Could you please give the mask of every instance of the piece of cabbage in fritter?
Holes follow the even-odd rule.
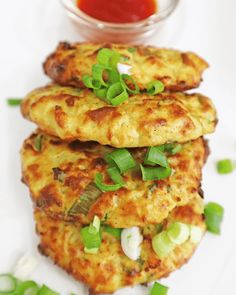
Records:
[[[139,167],[128,171],[123,176],[125,186],[115,191],[105,192],[98,190],[94,184],[95,173],[102,173],[105,183],[113,184],[107,172],[108,165],[104,159],[105,155],[116,149],[107,146],[103,146],[93,142],[84,143],[77,141],[66,143],[57,138],[47,135],[39,130],[24,141],[21,152],[23,180],[29,188],[31,196],[35,203],[49,215],[66,220],[77,220],[83,224],[87,224],[92,221],[95,215],[111,226],[118,228],[126,228],[132,226],[141,226],[161,222],[174,208],[187,203],[198,194],[200,188],[201,172],[208,153],[206,145],[202,138],[183,144],[181,151],[174,155],[166,155],[173,174],[165,179],[154,181],[143,181]],[[129,149],[137,163],[142,163],[148,148],[140,148],[138,149]]]
[[[78,89],[56,85],[50,85],[45,87],[37,89],[30,93],[24,100],[21,106],[23,116],[37,124],[45,132],[52,135],[57,136],[64,140],[96,141],[104,145],[110,145],[116,147],[140,147],[161,145],[167,142],[184,142],[195,139],[205,134],[211,133],[214,131],[216,123],[216,111],[210,99],[200,94],[172,93],[162,93],[158,95],[152,96],[145,94],[134,95],[122,104],[116,107],[109,105],[104,101],[95,96],[93,92],[87,89],[79,91]]]
[[[169,49],[157,48],[149,46],[133,46],[121,44],[89,43],[78,43],[74,44],[64,43],[60,43],[56,50],[47,58],[44,64],[44,71],[51,79],[60,84],[70,86],[83,87],[82,76],[91,74],[92,65],[97,63],[97,55],[100,49],[104,48],[108,48],[118,52],[121,56],[120,63],[128,65],[132,67],[130,73],[133,78],[141,89],[145,89],[148,83],[157,80],[162,81],[166,90],[177,91],[181,91],[198,87],[202,79],[202,75],[208,64],[199,56],[191,52],[181,52],[177,50]]]
[[[36,226],[40,239],[39,249],[41,253],[51,258],[56,264],[64,269],[76,279],[83,282],[91,288],[92,294],[109,293],[126,286],[146,283],[167,276],[173,271],[179,268],[189,260],[197,246],[198,242],[194,243],[190,240],[174,248],[167,257],[161,258],[156,254],[152,248],[152,239],[158,232],[161,226],[153,225],[147,225],[140,229],[143,239],[141,246],[141,255],[136,261],[132,260],[125,255],[121,246],[121,241],[110,234],[102,230],[102,243],[97,254],[88,254],[84,252],[84,247],[80,234],[81,224],[63,221],[54,219],[46,215],[43,211],[36,209],[35,214]],[[190,203],[184,206],[176,208],[162,224],[164,230],[169,225],[176,221],[194,225],[200,227],[204,234],[205,228],[202,199],[198,197]]]

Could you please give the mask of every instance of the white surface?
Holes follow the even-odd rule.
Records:
[[[208,60],[211,66],[204,76],[204,82],[199,90],[213,98],[219,112],[219,123],[215,134],[210,137],[211,155],[204,170],[203,187],[207,201],[214,200],[221,203],[225,209],[225,216],[221,236],[206,235],[198,250],[191,261],[180,270],[176,272],[162,282],[171,287],[168,295],[220,295],[224,294],[231,295],[236,294],[235,276],[236,254],[236,216],[235,212],[236,204],[236,170],[232,175],[222,176],[216,174],[215,167],[215,160],[227,157],[236,159],[236,73],[236,60],[235,56],[236,48],[236,16],[236,0],[183,0],[176,11],[166,24],[164,32],[149,42],[157,45],[195,51]],[[32,89],[45,83],[48,79],[42,74],[41,64],[47,54],[53,50],[59,40],[75,41],[81,39],[67,19],[57,0],[14,0],[8,1],[0,0],[0,34],[1,38],[0,55],[0,122],[1,142],[0,165],[1,169],[0,190],[0,273],[10,271],[16,260],[24,253],[29,251],[38,256],[41,264],[31,277],[39,282],[47,284],[62,294],[68,294],[72,292],[82,295],[88,294],[86,289],[72,279],[48,260],[38,254],[36,248],[37,242],[32,215],[32,204],[27,189],[20,181],[20,169],[19,150],[23,140],[34,129],[33,125],[21,118],[18,108],[7,108],[5,101],[6,97],[22,96]],[[118,291],[115,295],[143,295],[148,293],[145,286]]]

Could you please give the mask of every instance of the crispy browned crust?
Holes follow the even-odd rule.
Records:
[[[86,74],[91,74],[92,65],[96,63],[97,54],[101,48],[110,48],[120,53],[125,59],[124,63],[132,66],[132,76],[135,80],[141,89],[145,89],[148,83],[155,80],[159,80],[164,83],[166,90],[175,91],[181,91],[198,87],[202,79],[202,73],[208,66],[207,62],[195,54],[190,52],[181,52],[176,50],[159,48],[148,46],[134,46],[117,44],[99,43],[81,43],[71,44],[63,42],[57,48],[46,60],[44,64],[44,70],[46,74],[59,84],[69,86],[83,87],[82,77]],[[130,47],[135,48],[130,53]]]
[[[184,142],[195,139],[203,135],[214,131],[216,122],[216,111],[210,99],[200,94],[170,93],[164,93],[154,96],[143,94],[132,96],[124,103],[116,107],[109,105],[95,96],[90,90],[84,90],[80,91],[74,88],[51,85],[35,90],[26,97],[21,106],[23,116],[34,122],[43,130],[49,134],[57,136],[64,140],[73,140],[78,139],[82,141],[88,141],[92,140],[104,145],[111,145],[115,147],[137,147],[161,145],[167,142]]]
[[[106,183],[112,183],[107,173],[107,166],[103,156],[114,149],[107,146],[102,146],[94,142],[90,142],[84,143],[76,141],[71,143],[67,143],[38,131],[25,141],[21,151],[23,179],[30,189],[31,195],[36,205],[52,216],[66,220],[77,220],[85,225],[91,221],[95,215],[114,227],[122,228],[136,225],[141,226],[148,224],[161,222],[175,206],[179,206],[187,203],[198,194],[201,177],[201,171],[206,157],[205,153],[206,149],[202,138],[184,144],[181,152],[173,156],[168,156],[169,163],[174,172],[169,178],[158,181],[142,181],[140,170],[127,172],[124,176],[126,186],[114,192],[110,192],[102,193],[90,209],[87,216],[81,214],[69,215],[68,211],[77,199],[78,201],[87,185],[93,181],[96,173],[99,172],[103,174]],[[142,162],[147,148],[140,148],[138,149],[130,149],[137,162]],[[43,137],[42,150],[39,152],[35,151],[34,146],[35,137],[40,133]],[[63,171],[65,174],[64,182],[58,181],[56,175],[57,171]],[[53,167],[58,169],[53,172]]]
[[[52,259],[56,264],[64,269],[76,279],[81,281],[88,285],[94,292],[101,293],[111,293],[118,289],[126,286],[149,282],[169,275],[169,273],[179,268],[190,259],[197,245],[187,241],[182,245],[177,247],[168,257],[161,260],[154,252],[151,245],[151,239],[156,233],[156,226],[147,226],[141,229],[144,239],[142,245],[141,256],[139,260],[135,261],[130,260],[123,252],[121,248],[120,241],[105,232],[102,233],[102,244],[98,254],[94,255],[84,253],[79,231],[80,231],[81,225],[77,223],[71,223],[53,219],[48,216],[42,211],[36,209],[35,216],[37,231],[40,236],[40,240],[39,251]],[[205,226],[202,213],[203,207],[201,198],[197,198],[186,206],[176,208],[164,223],[164,228],[170,223],[177,220],[183,222],[200,226],[205,232]]]

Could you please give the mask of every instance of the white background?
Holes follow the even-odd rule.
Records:
[[[204,76],[204,81],[199,91],[211,97],[214,101],[218,110],[219,123],[215,134],[209,137],[212,152],[204,171],[203,187],[207,201],[214,200],[222,204],[225,209],[225,217],[220,237],[207,234],[193,258],[186,266],[172,274],[168,279],[162,281],[170,287],[169,295],[226,295],[236,295],[236,289],[235,279],[236,249],[236,170],[232,175],[221,176],[216,173],[215,162],[219,159],[227,157],[236,160],[236,0],[182,0],[176,11],[166,23],[164,31],[148,42],[155,45],[195,51],[209,61],[211,67]],[[41,262],[38,269],[32,274],[32,278],[41,283],[47,284],[62,294],[68,294],[72,292],[83,295],[87,294],[87,290],[55,266],[48,260],[38,254],[36,248],[37,242],[32,215],[32,206],[27,189],[21,182],[19,151],[23,140],[34,129],[33,125],[22,118],[18,108],[6,107],[6,97],[21,97],[34,88],[45,84],[48,80],[43,74],[41,64],[45,58],[54,48],[59,40],[80,41],[79,33],[72,27],[63,10],[57,0],[0,0],[0,135],[0,273],[7,272],[11,270],[17,258],[27,251],[36,254]],[[146,288],[138,287],[118,291],[115,295],[139,295],[147,294]]]

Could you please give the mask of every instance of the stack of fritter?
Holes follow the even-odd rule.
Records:
[[[213,132],[216,124],[216,112],[210,99],[200,94],[187,94],[183,91],[196,87],[200,84],[202,72],[208,67],[207,63],[195,54],[151,47],[84,43],[72,45],[63,42],[44,64],[45,73],[57,83],[35,90],[26,97],[22,105],[22,113],[24,117],[36,123],[40,128],[25,141],[21,152],[22,160],[23,179],[29,188],[35,207],[35,218],[40,241],[39,249],[77,279],[87,284],[94,292],[109,293],[125,286],[148,282],[165,276],[182,265],[191,257],[205,230],[201,184],[201,171],[208,155],[207,145],[202,135]],[[108,48],[117,52],[123,57],[124,63],[130,65],[131,76],[140,88],[140,93],[132,95],[124,102],[116,106],[111,105],[97,96],[83,84],[83,76],[91,74],[92,65],[96,63],[98,53],[103,48]],[[115,190],[104,190],[93,182],[98,174],[103,176],[103,183],[109,187],[114,184],[108,173],[110,165],[107,156],[123,148],[137,164],[122,174],[123,185]],[[152,169],[153,165],[145,160],[150,151],[149,147],[159,147],[160,154],[167,162],[171,173],[165,176],[150,179],[141,168]],[[96,251],[88,251],[81,229],[94,224],[96,218],[101,224],[98,230],[101,237],[101,244]],[[148,83],[155,80],[161,81],[165,87],[165,91],[156,95],[150,95],[145,90]],[[189,232],[186,238],[171,235],[171,230],[176,224],[187,225]],[[157,164],[160,169],[166,169]]]

